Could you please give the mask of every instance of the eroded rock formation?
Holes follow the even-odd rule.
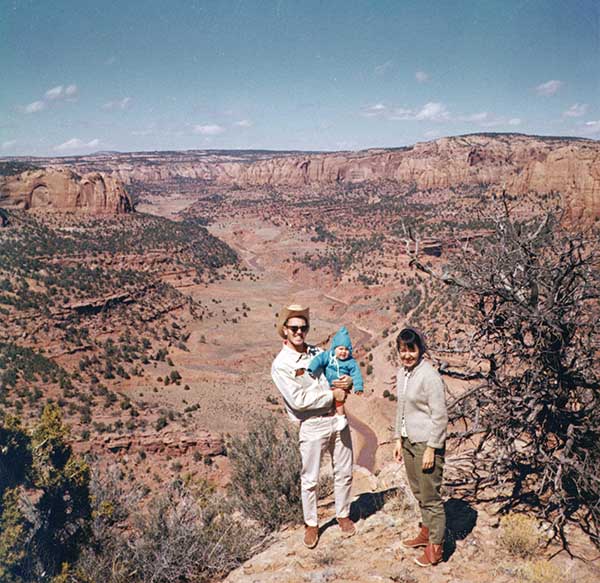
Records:
[[[199,430],[193,433],[184,433],[180,431],[172,431],[166,430],[162,432],[149,432],[126,435],[111,434],[100,437],[94,440],[86,440],[76,443],[75,448],[81,452],[87,452],[102,453],[108,451],[113,453],[124,452],[144,452],[148,454],[157,454],[166,456],[173,455],[182,455],[192,451],[197,452],[203,456],[211,457],[225,454],[225,448],[223,438],[220,434],[213,434],[206,430]]]
[[[266,187],[318,188],[336,184],[384,181],[391,181],[421,190],[434,189],[459,189],[465,186],[507,191],[516,195],[557,192],[563,196],[575,218],[600,217],[600,142],[575,138],[540,137],[517,134],[475,134],[466,136],[449,137],[398,149],[376,149],[354,152],[314,153],[290,152],[217,152],[211,151],[120,153],[102,154],[67,159],[44,159],[44,163],[55,167],[74,168],[80,172],[101,171],[127,183],[134,181],[158,183],[171,180],[190,180],[210,184],[243,188]],[[48,196],[42,188],[35,196],[42,205]]]
[[[66,168],[30,170],[16,175],[0,177],[0,204],[6,208],[37,209],[52,211],[73,211],[94,214],[119,214],[130,212],[133,208],[131,200],[122,183],[115,177],[98,172],[89,173],[82,176]]]

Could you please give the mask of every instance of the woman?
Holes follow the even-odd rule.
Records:
[[[435,565],[441,561],[445,527],[445,513],[440,491],[441,487],[444,461],[444,451],[448,419],[445,400],[445,385],[440,375],[428,361],[423,358],[426,348],[422,335],[413,328],[405,328],[399,334],[396,341],[401,365],[398,370],[397,381],[398,406],[396,419],[394,456],[397,461],[403,459],[410,487],[419,504],[422,520],[420,530],[416,537],[401,541],[404,547],[410,548],[425,547],[422,555],[415,560],[419,566]]]

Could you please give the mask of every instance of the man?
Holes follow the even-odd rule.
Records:
[[[312,359],[322,349],[306,344],[306,336],[309,330],[309,309],[298,305],[290,305],[282,310],[277,327],[278,332],[284,341],[283,347],[273,362],[271,371],[273,379],[284,400],[286,409],[291,420],[299,425],[299,439],[302,462],[301,483],[302,506],[305,525],[304,542],[306,547],[313,548],[317,545],[319,536],[317,513],[317,490],[322,452],[329,451],[332,456],[336,513],[338,523],[343,535],[348,537],[355,534],[357,528],[349,517],[352,476],[352,445],[349,427],[336,432],[336,425],[334,401],[344,401],[353,381],[347,376],[334,382],[330,388],[324,376],[314,380],[306,371]]]

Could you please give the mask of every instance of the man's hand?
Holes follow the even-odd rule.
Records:
[[[402,446],[401,441],[400,439],[396,439],[394,447],[394,459],[399,463],[402,459]]]
[[[352,388],[353,382],[351,377],[347,375],[344,375],[337,379],[332,382],[332,389],[341,389],[345,391],[349,391]]]
[[[338,388],[334,388],[333,391],[334,400],[337,402],[343,402],[346,400],[347,394],[345,390]]]

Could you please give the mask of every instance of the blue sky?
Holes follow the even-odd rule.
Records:
[[[263,148],[268,149],[332,150],[403,146],[444,136],[485,131],[577,136],[600,139],[600,2],[596,0],[480,0],[476,1],[378,0],[365,1],[311,0],[136,0],[89,2],[85,0],[0,0],[0,61],[4,77],[0,94],[0,156],[81,154],[100,150],[233,149]]]

